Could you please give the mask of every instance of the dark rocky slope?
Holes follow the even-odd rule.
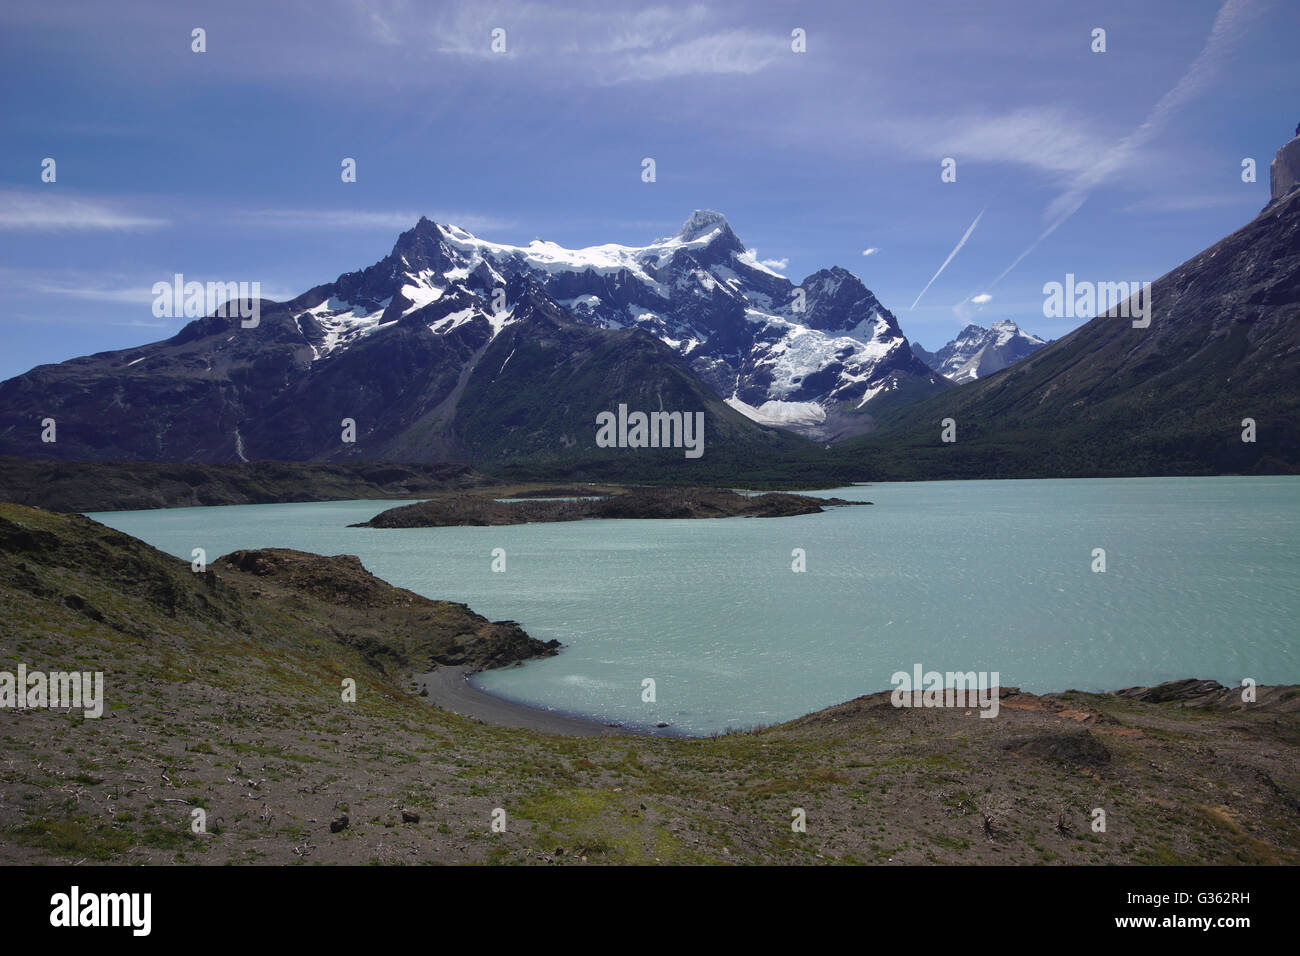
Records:
[[[284,502],[413,497],[447,489],[460,489],[494,484],[492,480],[456,463],[415,465],[380,462],[325,464],[270,461],[212,465],[133,461],[85,462],[0,457],[0,500],[58,511],[103,511]]]
[[[1149,328],[1134,328],[1130,318],[1104,314],[997,374],[881,417],[877,434],[845,443],[844,455],[867,466],[872,477],[1029,477],[1291,473],[1300,472],[1300,190],[1273,202],[1250,223],[1154,282],[1151,292],[1153,312]],[[957,442],[941,442],[941,420],[955,419]],[[1256,422],[1256,442],[1243,442],[1243,419]]]

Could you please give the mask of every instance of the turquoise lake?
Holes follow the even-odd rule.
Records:
[[[566,712],[638,725],[662,721],[693,735],[774,723],[889,686],[895,670],[997,671],[1003,684],[1041,693],[1072,688],[1099,691],[1186,677],[1212,678],[1221,682],[1300,683],[1300,477],[1111,479],[885,483],[816,493],[875,503],[794,518],[593,521],[486,528],[374,529],[348,528],[400,502],[353,501],[100,513],[89,516],[189,561],[193,547],[205,548],[209,561],[238,548],[285,547],[327,554],[354,553],[380,578],[430,597],[460,601],[493,620],[515,619],[534,637],[566,645],[558,657],[479,675],[474,682],[497,695]],[[495,548],[506,551],[505,573],[490,569]],[[795,548],[806,552],[806,572],[791,571]],[[642,702],[644,679],[655,680],[656,702]],[[1093,572],[1095,548],[1105,548],[1106,572]]]

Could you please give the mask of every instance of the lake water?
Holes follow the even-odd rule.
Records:
[[[287,547],[326,554],[355,553],[378,577],[430,597],[460,601],[491,619],[516,619],[534,637],[567,645],[557,657],[478,676],[478,685],[502,696],[571,713],[638,725],[666,721],[682,732],[699,733],[778,722],[866,693],[888,689],[895,670],[998,671],[1003,685],[1034,691],[1103,690],[1193,676],[1223,682],[1300,683],[1300,477],[1116,479],[886,483],[822,493],[875,504],[792,518],[592,521],[482,528],[374,529],[348,528],[397,503],[367,501],[238,506],[92,514],[98,520],[189,561],[193,547],[205,547],[209,560],[238,548]],[[506,572],[490,570],[495,547],[506,550]],[[806,572],[791,571],[795,547],[806,552]],[[642,702],[644,679],[655,680],[656,702]],[[1095,548],[1105,548],[1106,572],[1093,572]]]

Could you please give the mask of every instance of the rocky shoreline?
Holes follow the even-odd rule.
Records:
[[[559,711],[506,699],[476,686],[470,681],[478,669],[461,666],[445,666],[431,672],[412,675],[418,694],[435,707],[494,726],[518,728],[547,733],[580,736],[640,735],[690,737],[666,726],[652,728],[602,722],[594,717]],[[1149,686],[1139,686],[1101,693],[1070,690],[1036,695],[1012,686],[998,688],[999,707],[1055,713],[1084,727],[1101,719],[1101,712],[1067,703],[1076,698],[1118,698],[1153,704],[1165,704],[1204,711],[1245,711],[1249,707],[1241,698],[1241,688],[1226,687],[1213,680],[1186,678]],[[1300,687],[1291,684],[1255,687],[1256,698],[1248,709],[1270,713],[1300,713]],[[850,706],[892,706],[892,690],[881,690],[782,723],[816,720],[820,714]]]

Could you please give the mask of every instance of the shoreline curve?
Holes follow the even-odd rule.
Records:
[[[473,685],[469,679],[476,672],[467,666],[444,665],[433,671],[412,675],[417,691],[425,701],[443,710],[490,725],[532,730],[547,733],[586,737],[605,736],[687,736],[670,728],[650,728],[617,724],[607,724],[595,719],[551,710],[517,702],[492,694]]]

